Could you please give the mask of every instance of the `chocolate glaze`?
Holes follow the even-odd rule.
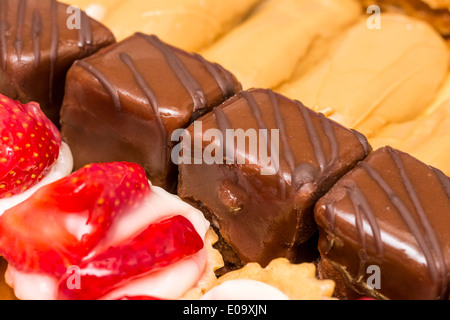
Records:
[[[84,69],[97,79],[101,84],[108,94],[116,111],[121,111],[122,107],[117,89],[103,73],[93,66],[86,62],[81,60],[75,61],[75,65],[82,67]]]
[[[81,15],[81,28],[77,30],[71,30],[66,26],[69,15],[66,11],[68,6],[53,0],[0,0],[0,52],[1,58],[0,81],[0,92],[23,103],[34,101],[38,102],[45,113],[55,124],[59,125],[59,113],[64,92],[64,85],[66,72],[75,60],[83,58],[115,42],[113,34],[104,26],[88,17],[83,11]]]
[[[39,11],[35,9],[33,12],[32,33],[33,44],[34,50],[34,66],[37,67],[40,65],[41,56],[41,52],[40,45],[42,33],[42,20],[41,15]]]
[[[171,150],[177,142],[171,141],[172,134],[175,130],[186,127],[201,115],[208,112],[241,89],[240,84],[232,74],[215,64],[210,63],[196,54],[188,53],[164,43],[155,36],[136,33],[136,34],[85,59],[76,62],[68,73],[67,79],[66,92],[61,113],[62,135],[73,151],[76,169],[93,162],[122,161],[136,162],[143,166],[154,185],[160,186],[169,191],[174,191],[177,181],[177,169],[171,158]]]
[[[447,299],[449,291],[447,271],[449,267],[450,259],[446,249],[450,244],[447,230],[450,225],[450,200],[448,189],[450,179],[441,172],[424,164],[410,156],[394,149],[387,147],[376,151],[338,182],[332,189],[316,206],[315,215],[320,231],[319,249],[323,259],[327,261],[328,269],[334,268],[347,284],[348,289],[358,293],[386,299]],[[373,264],[381,268],[381,288],[372,290],[365,285],[367,280],[366,267]],[[331,270],[324,270],[324,274],[335,273]]]
[[[293,101],[270,90],[254,89],[240,93],[220,106],[213,112],[202,117],[203,132],[208,129],[241,129],[245,132],[250,129],[279,130],[279,153],[269,152],[273,160],[278,157],[280,169],[276,175],[261,175],[264,164],[259,161],[255,164],[250,163],[250,159],[259,159],[257,155],[250,154],[249,150],[241,150],[235,144],[235,154],[243,155],[247,160],[246,164],[229,163],[217,164],[182,164],[178,167],[180,172],[178,193],[181,198],[202,210],[219,232],[224,241],[230,246],[242,263],[255,262],[266,265],[275,258],[282,257],[298,262],[302,253],[301,244],[306,242],[316,233],[316,226],[313,220],[313,208],[316,201],[325,194],[337,180],[367,156],[367,141],[361,142],[361,136],[324,117],[307,108],[297,101]],[[259,147],[271,150],[267,142],[270,138],[259,140]],[[194,135],[194,125],[187,129]],[[211,142],[203,142],[203,148],[207,147]],[[240,264],[232,261],[233,266]]]
[[[137,33],[137,35],[143,38],[152,46],[158,49],[164,56],[173,71],[176,75],[179,80],[184,86],[189,93],[192,98],[194,104],[193,107],[193,111],[195,112],[201,109],[204,109],[206,105],[206,100],[205,93],[202,89],[200,85],[195,78],[189,71],[170,46],[159,40],[159,38],[153,35],[146,35],[141,33]],[[203,64],[205,60],[201,60]],[[219,87],[220,85],[218,81]]]

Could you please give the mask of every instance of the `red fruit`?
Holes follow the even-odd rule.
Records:
[[[73,174],[40,189],[27,200],[7,211],[0,218],[0,254],[18,270],[26,272],[37,272],[49,274],[60,278],[66,271],[69,266],[78,264],[104,236],[115,217],[123,213],[141,201],[150,189],[144,170],[136,164],[126,163],[107,163],[86,166]]]
[[[125,296],[115,300],[122,300],[127,301],[125,300],[132,301],[159,301],[163,300],[155,297],[147,296]]]
[[[130,241],[119,246],[110,248],[106,251],[84,261],[79,266],[79,279],[80,289],[71,289],[67,284],[71,275],[66,274],[60,281],[59,289],[60,299],[92,300],[100,298],[113,289],[137,277],[165,267],[195,253],[203,247],[203,241],[189,220],[181,216],[175,216],[161,222],[150,225],[146,230]]]
[[[32,102],[24,105],[0,94],[0,199],[12,196],[20,193],[28,189],[38,183],[45,175],[52,165],[58,158],[61,141],[61,137],[59,132],[52,122],[43,114],[38,104]]]

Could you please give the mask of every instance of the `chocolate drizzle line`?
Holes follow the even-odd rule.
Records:
[[[87,45],[91,45],[93,42],[93,35],[91,25],[91,21],[87,15],[84,11],[81,11],[81,18],[80,16],[81,22],[81,27],[78,31],[78,46],[81,48],[86,48]]]
[[[309,135],[311,143],[312,143],[316,159],[319,165],[321,172],[325,171],[327,167],[327,161],[324,150],[321,143],[318,133],[313,123],[309,112],[305,106],[301,102],[295,101],[303,117],[305,125]]]
[[[431,243],[432,249],[429,245],[430,239],[425,239],[431,237],[430,233],[435,233],[431,230],[426,230],[426,235],[423,235],[411,212],[390,186],[370,164],[366,162],[361,162],[360,166],[367,171],[371,177],[381,188],[386,194],[390,200],[397,209],[400,215],[416,240],[424,255],[427,262],[427,267],[431,278],[433,282],[441,284],[441,285],[445,283],[446,279],[442,278],[442,275],[445,274],[445,266],[439,261],[440,259],[435,256],[443,254],[438,252],[442,250],[436,247]],[[445,292],[446,289],[444,284],[441,288],[441,292]],[[411,193],[409,197],[415,197]]]
[[[2,65],[3,69],[6,69],[7,65],[7,45],[6,34],[8,26],[7,24],[6,17],[7,5],[7,1],[5,0],[1,0],[0,5],[1,5],[0,12],[1,13],[0,20],[0,29],[1,53]]]
[[[229,97],[235,94],[235,83],[233,77],[230,72],[227,71],[224,67],[217,63],[212,63],[208,62],[208,64],[212,64],[216,69],[224,75],[225,76],[220,78],[224,80],[222,84],[222,85],[218,82],[219,86],[221,86],[225,84],[226,84],[226,86],[224,90],[226,92],[226,96],[223,97]]]
[[[241,92],[242,97],[246,100],[257,122],[259,129],[266,130],[267,134],[267,140],[266,142],[267,150],[270,155],[273,163],[274,159],[280,159],[279,154],[272,154],[275,152],[272,148],[271,141],[271,135],[269,131],[267,126],[262,117],[261,111],[252,93],[248,91]],[[274,93],[270,90],[266,90],[265,92],[269,97],[272,107],[275,113],[279,106],[278,101]],[[286,182],[279,169],[278,174],[279,180],[280,182],[281,194],[283,201],[286,197]],[[278,116],[281,117],[281,114]]]
[[[441,171],[435,168],[432,168],[439,180],[441,184],[449,199],[450,199],[450,179]]]
[[[362,216],[363,215],[370,225],[372,232],[372,236],[374,240],[377,253],[380,257],[384,256],[383,241],[382,242],[381,232],[375,215],[366,197],[357,185],[353,183],[352,185],[346,188],[354,205],[355,211],[355,224],[359,238],[360,238],[362,250],[359,255],[360,259],[359,276],[362,277],[365,273],[367,258],[367,249],[365,237],[364,226]],[[333,231],[335,227],[333,224]]]
[[[112,101],[114,106],[117,111],[121,111],[123,109],[122,108],[119,96],[117,91],[114,85],[112,85],[105,75],[102,73],[97,69],[91,65],[84,61],[80,60],[79,60],[75,62],[75,64],[83,68],[94,76],[102,85],[105,89],[109,95]]]
[[[42,34],[42,21],[41,16],[38,10],[36,8],[33,13],[32,30],[32,35],[34,50],[34,61],[35,67],[38,67],[40,63],[41,56],[40,51],[40,42]]]
[[[131,71],[136,82],[146,97],[156,116],[156,118],[160,131],[162,144],[166,145],[167,138],[167,134],[163,123],[161,117],[157,99],[155,94],[146,81],[143,76],[136,67],[134,62],[130,56],[126,52],[122,52],[118,55],[122,61]],[[162,155],[164,164],[166,161],[167,154],[163,153]]]
[[[334,129],[330,122],[323,114],[319,114],[319,115],[323,129],[330,143],[331,153],[331,159],[329,163],[328,162],[328,167],[332,167],[333,166],[338,162],[339,156],[339,144],[336,137]]]
[[[440,244],[436,234],[430,222],[427,217],[426,213],[411,181],[407,174],[406,169],[402,161],[397,153],[393,150],[389,148],[388,150],[394,161],[398,170],[399,170],[403,184],[415,208],[416,212],[425,231],[426,236],[432,251],[434,252],[434,264],[437,269],[439,269],[440,274],[441,286],[441,297],[445,296],[446,284],[446,273],[445,262]]]
[[[270,141],[271,141],[270,133],[267,126],[264,121],[262,117],[261,111],[252,93],[247,91],[240,92],[240,94],[246,101],[250,108],[252,113],[256,120],[258,125],[259,129],[266,130],[267,134],[267,138],[266,145],[273,161],[275,157],[279,158],[279,155],[273,155]],[[222,133],[224,140],[223,146],[224,148],[224,153],[234,147],[235,157],[236,162],[236,147],[237,146],[226,140],[226,130],[233,128],[229,119],[222,109],[216,107],[214,110],[217,122],[219,129]],[[280,171],[279,170],[278,174],[280,181],[281,195],[284,200],[286,197],[286,188],[285,181]],[[276,110],[278,106],[278,102],[275,95],[272,91],[268,90],[265,92],[268,94],[271,102]]]
[[[295,158],[291,148],[288,140],[288,136],[286,130],[285,122],[281,113],[278,101],[273,91],[268,91],[273,108],[276,122],[280,132],[281,141],[283,145],[283,151],[284,157],[291,171],[291,177],[294,173],[295,169]]]
[[[16,34],[16,38],[14,44],[18,60],[19,61],[21,61],[22,52],[24,44],[23,41],[22,34],[22,30],[25,16],[26,2],[28,0],[19,0],[18,4],[17,25]]]
[[[294,155],[291,149],[288,141],[288,137],[286,133],[285,123],[282,115],[280,109],[279,103],[276,94],[271,90],[266,90],[266,94],[268,95],[274,112],[276,123],[277,129],[279,130],[284,152],[284,157],[290,169],[291,177],[291,181],[295,168],[295,160]],[[278,172],[280,183],[282,199],[285,200],[286,198],[286,182],[280,169]],[[278,154],[273,155],[274,150],[270,146],[270,153],[273,160],[274,156],[280,160],[280,155]],[[268,145],[271,146],[271,142],[268,142]],[[272,141],[270,137],[268,141]],[[269,138],[271,133],[268,133]]]
[[[214,110],[216,121],[220,131],[222,132],[223,142],[223,154],[225,158],[227,154],[227,150],[231,150],[231,147],[234,147],[234,143],[229,141],[228,142],[226,131],[232,129],[232,127],[229,119],[222,109],[218,107],[217,106]],[[235,157],[234,161],[236,159],[236,155],[235,153]]]
[[[50,57],[50,61],[49,84],[49,102],[52,103],[53,101],[53,89],[55,73],[56,63],[57,58],[58,54],[58,24],[57,17],[58,19],[57,12],[58,14],[57,5],[57,0],[51,0],[51,36]]]
[[[226,76],[230,75],[222,68],[221,70],[220,65],[210,63],[205,59],[201,55],[194,53],[194,55],[205,67],[208,71],[214,78],[216,82],[219,86],[221,90],[223,99],[225,99],[234,93],[234,85],[232,80]],[[226,77],[221,76],[221,71]]]
[[[146,35],[142,33],[135,33],[144,39],[152,46],[157,49],[163,54],[169,65],[180,81],[184,86],[188,92],[192,99],[194,104],[193,110],[194,112],[198,110],[203,109],[206,105],[206,99],[205,94],[197,81],[190,73],[186,67],[181,60],[180,60],[171,47],[162,42],[159,38],[153,35]]]

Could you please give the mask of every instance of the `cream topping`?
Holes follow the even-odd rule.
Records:
[[[200,300],[289,300],[289,297],[278,289],[274,287],[259,281],[243,279],[236,280],[230,280],[223,283],[207,292]]]
[[[122,241],[140,233],[150,224],[178,215],[186,217],[193,225],[203,241],[209,228],[209,223],[200,211],[189,205],[176,196],[168,193],[160,187],[151,186],[152,191],[138,208],[120,218],[112,225],[107,237],[93,251],[92,255],[108,247],[116,245]],[[206,260],[206,247],[195,254],[169,266],[160,271],[154,272],[133,280],[122,286],[108,293],[103,299],[116,299],[126,296],[146,295],[164,299],[176,299],[193,287],[200,278],[205,268]],[[52,300],[57,298],[57,290],[58,280],[48,275],[37,274],[28,274],[21,272],[9,265],[6,274],[6,281],[13,288],[17,297],[23,300]]]

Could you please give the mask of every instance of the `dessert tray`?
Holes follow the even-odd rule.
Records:
[[[0,300],[448,300],[450,296],[450,177],[450,0],[125,0],[1,0],[0,11]]]

